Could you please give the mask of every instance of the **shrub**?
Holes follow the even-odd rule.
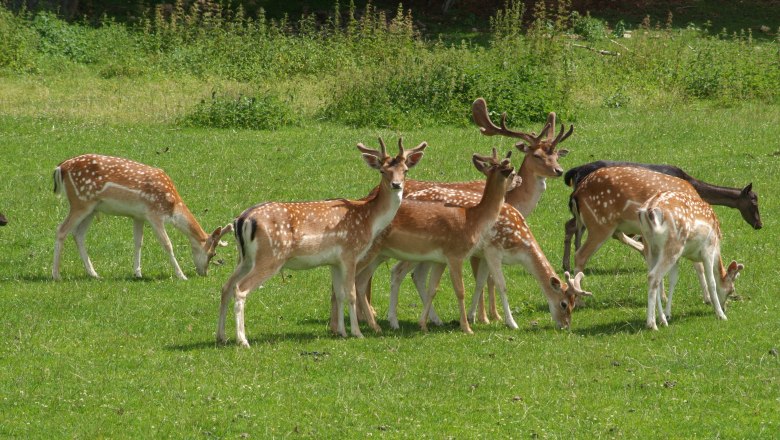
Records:
[[[240,95],[236,97],[225,95],[219,96],[214,92],[209,100],[203,99],[182,120],[182,125],[196,127],[230,128],[263,130],[268,129],[272,130],[285,126],[296,125],[300,123],[299,119],[287,103],[270,94],[264,94],[257,96],[248,96]]]
[[[585,16],[579,15],[576,11],[571,14],[572,31],[586,40],[591,41],[597,41],[603,39],[606,34],[606,26],[603,21],[592,17],[587,12]]]

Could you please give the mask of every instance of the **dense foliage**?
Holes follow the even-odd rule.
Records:
[[[482,95],[497,109],[511,109],[510,122],[542,121],[549,110],[571,119],[581,104],[597,102],[612,108],[655,99],[712,99],[729,105],[749,98],[777,103],[780,89],[780,43],[775,40],[754,41],[750,33],[713,34],[706,28],[674,29],[669,15],[664,25],[652,25],[649,17],[634,30],[621,21],[611,31],[603,20],[568,12],[567,2],[559,2],[558,10],[546,10],[542,1],[529,18],[521,3],[509,2],[492,19],[487,45],[466,41],[456,44],[425,40],[416,29],[411,12],[400,7],[391,15],[368,4],[363,11],[337,3],[325,22],[310,15],[279,20],[246,17],[243,12],[224,9],[218,1],[194,2],[187,8],[180,0],[170,10],[159,6],[134,26],[105,19],[98,27],[66,22],[49,12],[15,14],[0,6],[0,70],[4,75],[33,74],[63,74],[76,67],[86,67],[102,78],[156,78],[187,77],[243,84],[242,95],[270,101],[283,115],[302,114],[295,102],[307,101],[305,118],[325,119],[357,126],[418,126],[424,124],[466,124],[470,101]],[[179,119],[191,125],[272,128],[301,119],[258,111],[258,107],[236,93],[223,99],[192,98],[190,113]]]

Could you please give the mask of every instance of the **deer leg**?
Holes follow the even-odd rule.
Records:
[[[467,334],[473,334],[473,333],[468,322],[467,315],[464,302],[465,294],[462,271],[462,261],[454,259],[450,259],[448,264],[450,273],[450,276],[458,303],[460,314],[460,326],[462,331]]]
[[[563,261],[562,266],[565,271],[570,271],[571,249],[571,245],[572,237],[576,235],[577,238],[575,250],[579,248],[579,241],[581,238],[581,234],[577,233],[579,232],[577,225],[576,218],[572,218],[565,223],[565,233],[564,242]]]
[[[134,276],[138,278],[142,278],[141,265],[141,250],[143,242],[144,225],[144,221],[141,219],[134,219],[134,226],[133,230],[134,242]]]
[[[75,229],[73,233],[74,240],[77,246],[78,250],[86,271],[89,276],[95,278],[99,278],[99,276],[96,272],[88,255],[85,242],[87,231],[96,213],[93,211],[82,220]]]
[[[187,280],[187,278],[181,269],[176,259],[173,251],[173,247],[166,231],[162,219],[150,218],[149,221],[151,226],[164,250],[167,254],[170,262],[173,267],[177,277],[182,280]]]
[[[354,278],[353,286],[355,286],[356,298],[356,309],[370,312],[364,316],[370,327],[376,332],[381,334],[381,329],[376,322],[375,314],[369,304],[366,295],[370,290],[374,272],[379,265],[387,259],[384,257],[376,257],[366,265],[361,265],[360,271]],[[337,308],[335,305],[335,296],[332,302],[331,325],[331,332],[338,333]]]
[[[643,252],[644,246],[641,242],[628,237],[628,236],[621,232],[617,232],[612,236],[616,239],[641,253]]]
[[[362,338],[358,323],[355,302],[356,304],[354,285],[355,287],[355,280],[354,265],[347,264],[345,265],[331,266],[332,283],[333,291],[336,296],[336,301],[338,325],[338,332],[342,337],[346,337],[346,332],[344,324],[343,307],[345,298],[347,300],[349,311],[351,331],[353,336]]]
[[[589,229],[588,235],[586,240],[582,247],[577,250],[575,254],[575,273],[581,272],[583,271],[588,260],[607,240],[612,234],[613,230],[604,230],[606,229],[597,230]]]
[[[704,263],[704,272],[707,283],[711,303],[715,312],[717,318],[721,320],[727,320],[727,319],[717,294],[717,287],[715,276],[715,262],[712,255],[708,255],[703,263]]]
[[[247,262],[247,259],[242,259],[228,280],[223,286],[221,290],[221,298],[218,323],[216,335],[217,342],[226,344],[227,340],[225,333],[225,325],[227,309],[231,293],[235,298],[236,294],[237,282],[248,274],[251,269],[251,264]]]
[[[468,311],[467,316],[470,322],[475,322],[476,318],[476,312],[482,297],[482,292],[489,276],[489,270],[487,267],[487,263],[484,258],[479,260],[479,262],[474,272],[475,276],[475,288],[470,307]],[[473,261],[472,262],[472,268],[474,268]]]
[[[54,256],[52,271],[52,276],[54,280],[60,280],[60,265],[62,248],[67,235],[76,227],[88,216],[92,213],[94,207],[85,210],[74,211],[72,207],[65,219],[59,226],[57,230],[55,239]]]
[[[283,262],[279,260],[273,260],[269,259],[263,262],[257,261],[249,273],[239,281],[235,288],[235,299],[234,310],[236,318],[236,324],[237,340],[238,344],[244,347],[250,347],[246,337],[245,328],[244,310],[246,298],[251,291],[264,283],[278,272],[283,267]]]
[[[415,267],[416,263],[405,261],[399,261],[393,267],[391,271],[390,296],[388,312],[388,318],[391,328],[396,330],[400,328],[398,321],[397,314],[398,299],[400,286],[407,274]]]
[[[507,326],[512,329],[517,329],[518,326],[513,318],[506,293],[506,283],[502,269],[502,259],[500,255],[495,255],[491,253],[486,253],[485,258],[487,267],[499,291],[501,297],[502,305],[505,317],[505,321]]]
[[[429,286],[435,283],[438,289],[438,281],[434,282],[431,268],[437,263],[429,263],[423,262],[416,265],[412,274],[412,278],[423,305],[425,303],[425,299],[428,295]],[[428,318],[435,326],[442,326],[443,322],[435,310],[435,308],[432,303],[428,316]],[[442,272],[444,268],[442,265]]]
[[[694,269],[696,272],[699,283],[702,290],[703,301],[708,304],[712,303],[710,300],[709,291],[704,270],[704,265],[700,262],[694,262],[693,265]]]
[[[487,287],[489,300],[490,312],[490,319],[497,321],[502,321],[503,319],[497,310],[495,291],[496,287],[496,281],[492,275],[489,275],[487,283]]]
[[[484,288],[485,284],[483,283],[479,290],[472,299],[472,303],[476,303],[476,316],[473,315],[471,308],[469,310],[470,322],[478,322],[486,324],[490,322],[486,312],[484,297]],[[470,261],[472,272],[476,277],[477,272],[483,260],[477,257],[472,257]],[[490,281],[488,281],[487,280],[489,286]],[[489,273],[488,275],[488,280],[489,280]]]
[[[662,316],[665,316],[665,320],[661,319],[663,324],[668,325],[668,321],[671,320],[671,312],[673,296],[676,285],[679,278],[679,262],[670,269],[669,274],[669,282],[667,298],[665,307],[665,311],[661,312],[659,302],[659,313],[662,313]]]
[[[423,310],[419,322],[422,331],[427,332],[427,320],[432,307],[432,303],[437,292],[439,283],[446,265],[438,264],[434,264],[430,271],[430,276],[428,285],[428,289],[423,300]]]

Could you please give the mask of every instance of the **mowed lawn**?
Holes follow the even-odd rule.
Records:
[[[385,129],[353,129],[323,124],[271,132],[195,129],[132,122],[115,124],[63,117],[35,118],[6,111],[0,117],[0,209],[11,221],[0,233],[0,438],[268,438],[272,437],[519,438],[655,437],[660,438],[771,438],[780,432],[780,342],[778,192],[780,185],[780,106],[746,105],[726,109],[684,104],[667,108],[581,109],[573,136],[562,145],[572,152],[560,162],[566,168],[599,159],[675,164],[704,181],[729,186],[752,184],[760,199],[764,228],[754,232],[735,210],[715,207],[722,224],[724,259],[741,261],[746,268],[737,282],[738,300],[729,303],[723,323],[703,301],[691,264],[683,261],[671,325],[656,332],[644,329],[647,288],[646,268],[640,255],[615,241],[605,245],[590,262],[582,286],[595,294],[584,309],[576,309],[570,331],[555,330],[543,296],[533,279],[518,267],[506,267],[510,300],[520,330],[511,331],[501,323],[474,324],[475,335],[466,336],[458,330],[456,301],[446,276],[435,305],[447,324],[424,335],[415,324],[422,306],[410,282],[404,283],[400,303],[401,331],[391,331],[386,320],[389,265],[381,267],[374,280],[374,300],[385,332],[377,336],[363,325],[364,339],[332,337],[327,330],[331,278],[326,268],[302,272],[286,271],[249,296],[245,315],[251,349],[236,348],[232,305],[228,317],[228,346],[214,343],[220,288],[235,266],[236,252],[232,237],[205,278],[196,275],[186,239],[169,226],[177,257],[189,280],[178,281],[150,228],[146,227],[142,280],[132,278],[132,223],[128,218],[98,217],[87,235],[88,249],[101,280],[87,278],[72,239],[64,247],[61,283],[50,280],[55,228],[67,214],[67,202],[53,195],[51,172],[60,161],[85,152],[118,155],[163,168],[206,230],[225,224],[255,202],[364,197],[380,178],[363,164],[355,143],[377,146],[377,135],[393,146],[401,134],[407,147],[428,141],[425,157],[408,178],[450,181],[481,178],[470,162],[471,153],[511,149],[512,140],[482,137],[475,128],[423,128],[401,132]],[[554,268],[560,269],[569,188],[554,178],[528,222]]]

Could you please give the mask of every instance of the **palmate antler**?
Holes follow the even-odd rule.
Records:
[[[570,136],[573,132],[573,125],[565,135],[563,125],[559,134],[554,138],[555,134],[556,114],[551,111],[548,116],[547,121],[541,132],[538,136],[534,132],[528,133],[509,129],[506,125],[506,113],[502,113],[500,127],[493,123],[489,115],[486,102],[483,98],[477,98],[472,105],[472,114],[474,121],[480,128],[481,133],[488,136],[499,135],[523,139],[532,148],[538,146],[546,136],[548,144],[553,148]]]

